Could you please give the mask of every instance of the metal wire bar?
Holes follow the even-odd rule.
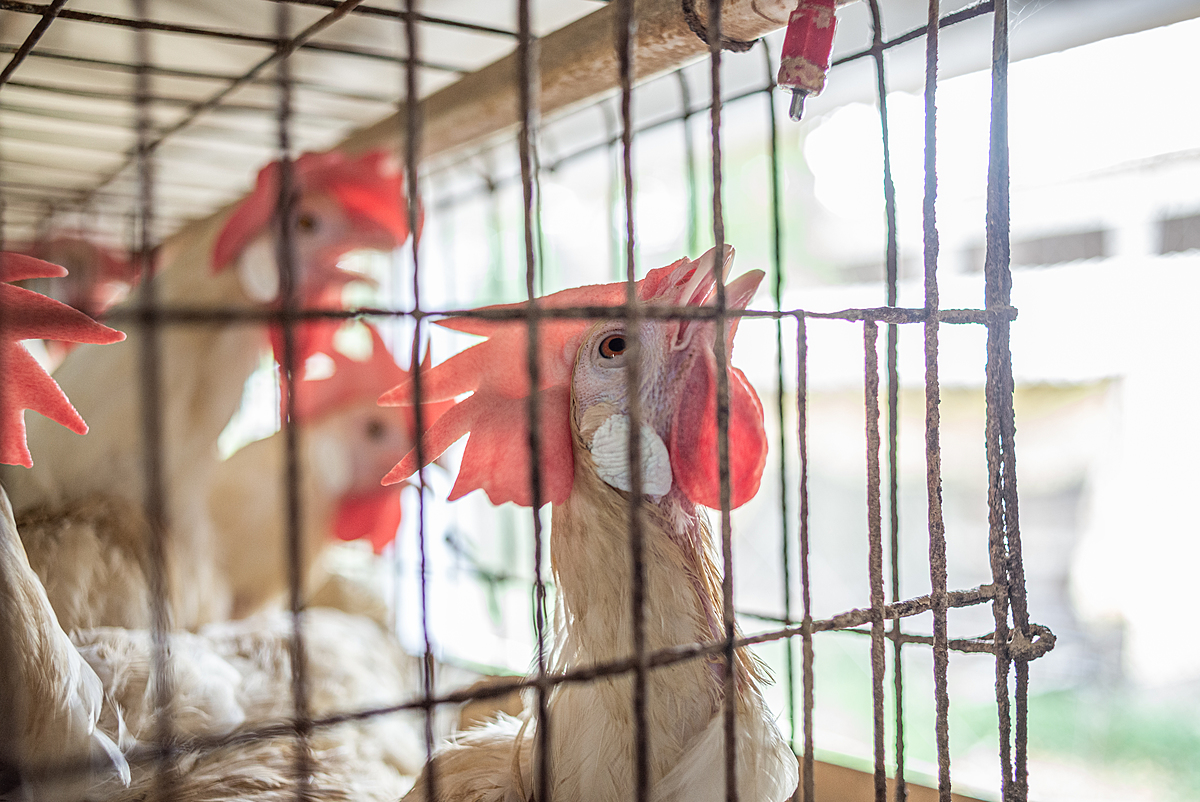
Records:
[[[67,0],[53,0],[47,5],[42,7],[40,19],[0,73],[0,86],[4,85],[28,55],[50,26],[61,11]]]
[[[143,453],[143,478],[146,483],[144,505],[148,534],[148,580],[151,602],[151,675],[155,683],[155,702],[159,711],[154,723],[153,739],[154,786],[160,798],[171,798],[173,784],[171,768],[173,763],[174,721],[170,713],[170,703],[175,691],[168,637],[170,622],[168,607],[170,592],[166,553],[169,522],[164,483],[162,399],[162,346],[156,307],[156,286],[152,270],[152,253],[154,222],[154,163],[149,141],[149,77],[143,69],[135,71],[134,104],[136,145],[135,157],[138,185],[135,250],[133,256],[142,279],[137,304],[140,340],[138,352]],[[148,35],[139,31],[134,37],[134,62],[140,65],[151,62]],[[133,0],[134,13],[140,17],[146,14],[146,0]]]
[[[313,763],[309,742],[311,727],[306,642],[304,634],[304,570],[301,539],[302,502],[300,492],[301,475],[298,454],[298,436],[295,424],[295,381],[298,358],[295,337],[295,312],[298,306],[294,218],[298,195],[291,155],[292,97],[290,81],[290,58],[283,58],[277,68],[277,139],[280,174],[273,224],[279,285],[284,314],[279,325],[282,343],[280,370],[283,378],[284,412],[282,423],[285,451],[285,543],[291,628],[289,646],[295,751],[293,768],[296,798],[302,801],[309,798]],[[275,16],[276,33],[280,38],[287,37],[291,25],[290,8],[280,5]]]
[[[647,710],[646,626],[646,600],[643,520],[640,500],[643,493],[641,446],[642,413],[639,394],[642,356],[639,305],[637,300],[633,152],[632,88],[634,69],[634,29],[633,0],[618,0],[614,31],[620,82],[621,162],[625,232],[626,344],[631,350],[625,364],[626,397],[630,422],[627,450],[630,469],[629,536],[631,567],[632,648],[635,661],[632,697],[635,761],[634,768],[635,800],[645,802],[650,798],[649,740]]]
[[[133,73],[136,65],[130,63],[85,56],[54,50],[49,50],[43,47],[29,53],[26,57],[58,61],[101,70]],[[301,90],[349,99],[392,104],[394,99],[388,95],[366,92],[359,89],[348,89],[312,81],[293,78],[293,90]],[[154,66],[147,71],[150,76],[219,82],[235,81],[240,74]],[[272,87],[276,84],[274,79],[255,79],[248,82],[249,85]],[[18,48],[5,44],[0,44],[0,53],[15,53]]]
[[[58,14],[59,19],[95,24],[103,24],[132,29],[211,38],[250,45],[258,45],[275,49],[289,41],[265,35],[245,33],[226,29],[135,19],[103,14],[62,9]],[[398,56],[380,51],[346,45],[314,42],[306,42],[296,48],[302,50],[330,53],[386,61],[407,61],[407,56]],[[41,14],[45,7],[16,0],[0,0],[0,10],[29,14]],[[430,69],[457,74],[467,73],[465,68],[433,62],[423,62],[421,66]]]
[[[878,325],[874,320],[863,321],[864,373],[864,406],[866,421],[868,556],[869,593],[871,604],[871,652],[873,725],[874,789],[876,802],[887,802],[884,700],[885,654],[882,518],[881,507],[881,470],[880,463],[878,333]]]
[[[1008,40],[1007,0],[998,0],[994,26],[993,51],[993,109],[989,142],[989,211],[987,269],[985,278],[985,304],[997,306],[1010,303],[1011,277],[1009,266],[1009,199],[1007,139],[1007,86]],[[1019,522],[1016,471],[1015,424],[1013,405],[1013,384],[1008,324],[999,323],[989,328],[989,366],[994,362],[999,381],[992,396],[995,400],[994,411],[999,419],[1000,444],[1003,454],[1004,533],[1008,552],[1006,565],[1013,624],[1019,636],[1026,642],[1030,636]],[[1028,661],[1019,654],[1010,654],[1016,668],[1016,722],[1013,797],[1019,800],[1027,799],[1027,735]]]
[[[872,21],[872,52],[876,73],[876,87],[881,129],[883,184],[887,233],[885,260],[886,302],[889,307],[896,307],[898,300],[898,233],[895,189],[892,172],[884,47],[883,20],[878,0],[867,0]],[[891,571],[891,597],[893,602],[900,600],[899,487],[898,448],[899,419],[898,328],[894,322],[887,325],[886,361],[887,371],[889,521]],[[897,617],[892,623],[895,745],[895,801],[902,802],[906,799],[904,736],[903,638],[900,633],[900,621]]]
[[[520,127],[518,141],[521,169],[526,293],[530,303],[527,309],[527,365],[530,389],[526,411],[529,423],[528,443],[531,508],[534,535],[535,625],[537,644],[537,691],[538,720],[536,729],[537,747],[540,758],[537,762],[536,799],[549,801],[553,767],[549,759],[551,726],[548,701],[550,686],[543,681],[547,674],[546,626],[545,613],[546,591],[543,579],[543,538],[540,511],[543,501],[543,492],[540,459],[540,368],[537,349],[540,308],[537,298],[536,284],[538,272],[537,263],[535,209],[537,128],[539,123],[538,99],[540,95],[538,57],[532,27],[530,0],[518,0],[518,23],[517,74],[520,115]]]
[[[667,320],[714,321],[719,317],[745,319],[808,318],[857,322],[869,319],[900,324],[918,324],[933,320],[954,325],[985,324],[994,320],[1015,318],[1015,309],[1003,307],[991,310],[969,309],[940,309],[928,314],[924,309],[878,307],[863,309],[849,309],[832,312],[816,312],[799,309],[777,311],[757,310],[729,310],[720,314],[712,307],[665,307],[645,306],[638,312],[644,319]],[[281,312],[271,309],[245,309],[233,307],[190,307],[178,305],[162,307],[157,314],[165,321],[198,325],[278,320]],[[549,320],[568,319],[600,320],[625,317],[628,311],[622,306],[578,306],[539,309],[539,317]],[[299,319],[344,319],[364,317],[394,318],[412,316],[412,311],[372,307],[359,307],[341,310],[302,309],[295,312]],[[497,321],[525,320],[529,313],[527,307],[451,310],[424,310],[421,317],[458,317]],[[123,309],[112,309],[97,318],[103,321],[120,322],[135,318],[135,314]]]
[[[421,105],[413,101],[418,95],[418,75],[415,60],[420,51],[420,37],[415,12],[416,0],[405,0],[404,7],[407,13],[404,26],[405,44],[410,58],[405,64],[403,101],[399,106],[397,119],[403,119],[405,125],[404,138],[405,185],[407,221],[411,238],[413,310],[414,332],[410,350],[411,380],[414,403],[412,408],[414,430],[425,432],[420,345],[423,317],[421,306],[419,172],[419,150],[423,133],[423,119]],[[422,436],[413,439],[414,455],[417,461],[419,578],[419,597],[423,658],[421,670],[424,735],[426,754],[425,782],[429,799],[437,799],[437,767],[432,760],[434,748],[434,706],[432,702],[435,684],[435,664],[429,627],[428,560],[426,514],[425,448]]]
[[[814,682],[813,668],[814,660],[813,640],[814,624],[812,612],[810,564],[807,426],[807,332],[805,315],[797,315],[797,432],[799,467],[799,536],[801,581],[803,616],[801,636],[802,640],[802,677],[804,753],[803,757],[802,802],[815,802],[815,765],[813,732]]]
[[[995,632],[969,638],[950,639],[948,643],[950,649],[967,653],[985,653],[995,655]],[[928,645],[934,645],[933,637],[929,636],[899,632],[890,628],[886,633],[887,640]],[[743,610],[738,613],[743,618],[778,624],[788,623],[782,616]],[[1030,629],[1037,637],[1046,639],[1043,644],[1037,651],[1038,656],[1049,650],[1044,647],[1052,640],[1056,640],[1049,629],[1041,625],[1030,623]],[[871,637],[874,631],[869,628],[853,627],[829,630],[834,633],[845,633]],[[985,603],[993,597],[980,602]]]
[[[1008,646],[1008,612],[1011,605],[1015,638],[1028,639],[1029,627],[1025,601],[1016,491],[1012,376],[1008,325],[998,322],[988,327],[986,382],[987,423],[986,432],[989,475],[989,543],[993,577],[998,589],[993,608],[998,643]],[[989,143],[985,271],[985,305],[1008,303],[1010,297],[1007,112],[1007,69],[1008,55],[1007,2],[997,2],[993,33],[992,97]],[[1013,737],[1009,692],[1009,665],[1013,657],[1005,647],[996,651],[996,695],[1000,739],[1001,787],[1003,800],[1027,800],[1027,724],[1028,663],[1025,659],[1016,658],[1016,731]]]
[[[947,580],[947,559],[941,493],[939,359],[938,318],[931,314],[924,327],[926,418],[925,433],[930,575],[933,604],[935,725],[939,773],[939,797],[942,802],[951,802],[949,738],[948,646],[946,594]],[[939,242],[936,221],[936,100],[939,0],[929,0],[926,42],[925,107],[925,171],[923,210],[925,307],[932,313],[939,307],[937,268]]]
[[[788,472],[788,439],[786,435],[785,398],[786,397],[782,317],[775,321],[776,349],[776,412],[779,428],[778,448],[779,452],[779,467],[781,543],[781,570],[783,605],[786,623],[792,623],[791,574],[791,551]],[[779,129],[773,94],[769,93],[765,96],[768,121],[768,149],[771,190],[771,239],[772,301],[777,312],[782,308],[784,272],[783,263],[782,187],[779,151]],[[789,746],[796,752],[795,662],[792,641],[784,643],[785,669],[784,691],[787,719],[789,723]],[[775,69],[771,56],[770,48],[764,45],[761,49],[764,55],[764,65],[769,85],[774,86]],[[689,175],[694,175],[694,168],[689,157]],[[686,86],[680,71],[681,82]]]
[[[723,183],[723,162],[721,142],[722,105],[721,90],[722,33],[721,0],[708,0],[707,35],[710,57],[710,102],[712,181],[712,217],[714,248],[716,256],[714,309],[716,317],[714,351],[716,365],[716,398],[717,458],[720,493],[720,536],[722,555],[722,611],[726,642],[723,698],[725,753],[725,792],[727,802],[737,802],[737,698],[736,625],[734,604],[731,511],[729,419],[729,388],[726,321],[727,301],[723,265],[725,242],[722,187]]]

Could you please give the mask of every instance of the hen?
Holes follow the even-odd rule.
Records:
[[[129,770],[113,739],[95,729],[104,695],[100,681],[56,624],[46,595],[32,575],[13,522],[8,497],[0,487],[0,634],[0,719],[7,723],[0,730],[0,759],[6,767],[27,764],[43,756],[48,746],[67,758],[106,760],[127,779]],[[66,276],[66,270],[25,255],[0,253],[0,297],[0,408],[0,462],[30,467],[31,457],[26,443],[23,409],[32,409],[80,434],[88,429],[56,384],[17,341],[45,338],[68,342],[114,343],[125,336],[52,299],[7,283]],[[13,620],[16,611],[26,611],[27,620]],[[30,620],[50,625],[30,627]]]
[[[337,320],[306,325],[307,369],[300,371],[293,388],[301,471],[301,540],[307,599],[326,577],[322,553],[336,540],[368,539],[377,554],[395,537],[402,516],[398,489],[381,487],[379,480],[414,443],[412,409],[382,409],[375,402],[382,392],[407,379],[408,372],[398,366],[374,326],[364,325],[370,352],[355,360],[338,347],[337,334],[345,330]],[[233,617],[246,616],[283,597],[287,587],[285,439],[282,432],[247,445],[218,466],[210,495],[211,515],[217,526],[217,544],[224,572],[234,592]],[[425,404],[424,421],[433,421],[448,404]],[[243,558],[248,552],[256,556],[252,562]]]
[[[150,624],[148,524],[141,508],[147,497],[147,446],[143,438],[142,360],[145,330],[132,324],[126,343],[104,351],[87,345],[70,352],[55,375],[92,425],[92,436],[81,442],[41,421],[31,421],[29,437],[40,457],[34,470],[7,474],[6,480],[31,564],[40,576],[61,623],[68,631],[105,624],[144,628]],[[209,483],[218,463],[216,442],[241,400],[244,385],[268,342],[265,326],[244,319],[228,325],[218,320],[165,325],[158,333],[162,382],[160,398],[162,479],[166,524],[164,543],[169,609],[173,626],[189,629],[228,617],[233,599],[217,565],[208,502]],[[409,235],[400,174],[380,152],[354,158],[328,153],[304,155],[294,162],[297,193],[294,246],[297,295],[302,308],[325,304],[333,288],[353,277],[337,267],[346,252],[361,248],[392,249]],[[278,195],[279,165],[264,167],[250,196],[201,232],[164,255],[153,282],[161,306],[195,309],[215,314],[268,309],[276,306],[279,286],[272,219]]]
[[[33,799],[144,799],[155,784],[153,761],[127,761],[124,752],[155,738],[158,716],[168,714],[181,755],[173,765],[171,787],[179,799],[212,800],[235,798],[294,799],[294,737],[286,735],[188,752],[188,739],[219,737],[287,720],[292,714],[291,619],[285,614],[207,626],[197,634],[175,633],[170,638],[173,695],[167,708],[158,707],[158,684],[151,679],[153,648],[149,632],[116,628],[82,629],[69,638],[57,621],[46,594],[25,555],[5,491],[0,488],[0,721],[0,794],[17,788]],[[31,460],[22,425],[22,409],[32,408],[83,434],[87,427],[58,387],[16,341],[31,338],[97,343],[115,343],[124,337],[64,305],[18,287],[0,283],[0,365],[6,380],[0,387],[0,461],[29,467]],[[330,610],[313,610],[304,614],[310,714],[320,716],[396,703],[403,689],[418,685],[419,661],[402,653],[395,641],[371,621]],[[392,799],[406,788],[424,757],[419,721],[394,715],[316,728],[311,736],[313,799]],[[25,256],[0,256],[0,282],[63,275],[62,269]]]
[[[551,563],[558,594],[553,671],[564,672],[626,658],[633,652],[632,569],[628,531],[631,480],[628,460],[630,391],[624,366],[629,343],[624,319],[596,322],[544,317],[538,327],[541,499],[552,503]],[[639,499],[644,525],[645,648],[649,651],[723,639],[721,579],[703,506],[718,507],[715,326],[710,322],[645,318],[638,328],[641,356],[637,393],[643,498]],[[636,797],[632,677],[625,673],[588,681],[555,685],[548,698],[549,754],[538,754],[534,747],[541,722],[535,710],[464,734],[433,757],[438,800],[533,799],[538,764],[545,763],[554,799],[627,801]],[[528,327],[524,320],[469,317],[442,322],[449,328],[489,338],[430,370],[421,383],[422,398],[433,401],[474,393],[438,419],[424,436],[424,459],[433,458],[470,432],[451,499],[482,488],[493,503],[532,504],[527,443],[530,384],[526,364]],[[650,798],[658,801],[725,799],[724,670],[721,661],[694,659],[654,668],[646,676]],[[753,657],[742,648],[736,657],[737,790],[744,802],[778,802],[790,796],[799,778],[797,761],[777,730],[757,686],[763,677]],[[728,364],[731,506],[745,504],[758,490],[767,450],[761,404],[742,372]],[[732,248],[718,266],[716,252],[651,271],[638,285],[638,298],[646,308],[697,307],[714,304],[715,270],[729,271]],[[540,308],[619,305],[625,301],[625,284],[570,289],[539,299]],[[764,274],[753,270],[725,286],[728,308],[744,310]],[[408,476],[419,466],[412,452],[388,475],[391,482]],[[424,774],[408,799],[427,798]],[[400,388],[382,401],[404,402],[411,391]],[[737,321],[727,326],[730,346]]]

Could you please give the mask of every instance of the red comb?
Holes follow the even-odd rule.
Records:
[[[531,390],[526,360],[528,325],[524,320],[491,320],[472,317],[438,321],[441,326],[489,338],[431,369],[421,385],[422,396],[431,401],[444,401],[465,393],[473,394],[445,413],[424,435],[423,457],[430,462],[455,442],[470,432],[451,500],[482,488],[494,505],[510,501],[532,507],[528,438],[528,397]],[[570,383],[579,342],[596,320],[578,319],[547,319],[538,324],[540,465],[543,503],[565,502],[573,483],[574,468],[570,430]],[[569,289],[538,299],[539,307],[618,306],[625,302],[626,284],[616,283]],[[686,283],[692,272],[676,275],[676,268],[690,263],[686,259],[652,271],[638,283],[638,297],[644,301],[675,301],[672,295]],[[417,468],[415,452],[410,452],[383,480],[388,485],[411,475]],[[380,398],[381,405],[403,404],[411,391],[403,384]],[[488,307],[487,310],[527,310],[528,302]]]
[[[299,339],[297,351],[301,358],[297,372],[300,377],[294,385],[294,409],[297,422],[310,423],[350,404],[375,396],[398,381],[406,380],[408,375],[395,361],[375,328],[368,325],[371,339],[371,354],[364,360],[353,359],[335,347],[335,336],[346,324],[343,320],[325,319],[303,324],[304,336]],[[318,378],[305,378],[304,361],[320,355],[328,357],[332,364],[332,372]]]
[[[324,153],[305,153],[293,162],[293,179],[299,193],[329,193],[348,211],[371,221],[391,234],[399,246],[409,235],[407,206],[404,199],[403,175],[384,151],[374,151],[355,157],[332,151]],[[269,224],[274,213],[279,191],[280,167],[279,162],[272,162],[260,170],[253,190],[232,212],[215,243],[212,259],[213,271],[219,271],[231,264],[237,255]]]
[[[304,324],[302,359],[306,360],[320,354],[327,356],[332,362],[333,370],[329,375],[314,379],[302,378],[296,382],[294,407],[297,421],[302,423],[315,421],[331,413],[366,399],[375,399],[390,388],[409,381],[412,372],[399,366],[374,326],[366,324],[371,340],[370,356],[363,360],[356,360],[336,348],[334,341],[338,331],[346,325],[343,321],[328,319]],[[423,422],[428,426],[455,402],[426,403],[423,408]],[[427,346],[421,369],[430,369],[430,354]],[[408,424],[410,434],[416,436],[410,414]]]
[[[25,255],[2,253],[0,257],[0,283],[0,305],[0,387],[0,462],[30,467],[33,463],[26,443],[23,410],[32,409],[80,434],[86,433],[87,426],[58,386],[18,341],[24,339],[50,339],[70,342],[108,344],[126,339],[123,333],[99,324],[81,312],[54,300],[6,283],[27,279],[65,276],[67,271],[59,266]]]

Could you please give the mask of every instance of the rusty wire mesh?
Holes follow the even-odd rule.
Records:
[[[554,687],[628,672],[634,676],[638,799],[648,799],[646,676],[652,669],[678,661],[719,657],[732,669],[736,648],[783,640],[787,643],[785,689],[794,746],[805,768],[798,798],[814,800],[814,634],[838,629],[870,636],[875,799],[886,800],[887,649],[892,646],[895,800],[905,799],[902,648],[906,643],[933,647],[940,799],[950,800],[949,652],[994,654],[1002,795],[1006,801],[1026,799],[1028,663],[1053,647],[1053,634],[1030,621],[1025,598],[1015,474],[1013,384],[1007,333],[1014,316],[1008,288],[1007,88],[1008,9],[1006,0],[988,0],[942,17],[937,0],[929,0],[928,25],[885,39],[878,0],[868,0],[874,25],[872,47],[839,59],[837,66],[870,57],[874,61],[883,146],[881,179],[887,217],[886,298],[883,306],[837,312],[782,308],[784,272],[778,123],[774,104],[769,101],[772,311],[729,312],[719,279],[716,306],[665,311],[634,304],[637,264],[633,154],[638,136],[653,128],[683,122],[691,206],[689,244],[698,240],[696,148],[688,121],[702,113],[710,118],[712,235],[718,254],[725,241],[722,184],[722,108],[758,96],[773,96],[773,65],[765,45],[763,85],[732,96],[722,95],[720,2],[709,0],[710,98],[695,104],[682,73],[678,75],[682,112],[635,129],[631,110],[634,91],[632,0],[616,0],[620,98],[614,115],[606,103],[607,139],[541,163],[537,41],[532,32],[530,0],[519,0],[512,30],[472,26],[516,41],[520,101],[519,175],[487,178],[490,193],[506,182],[521,182],[525,294],[536,300],[541,286],[539,175],[598,149],[607,149],[619,161],[619,174],[609,188],[623,234],[618,271],[628,288],[627,304],[615,308],[540,308],[535,302],[523,310],[424,309],[421,304],[421,249],[412,249],[412,308],[313,312],[298,308],[293,279],[292,92],[289,56],[304,48],[331,50],[312,37],[348,15],[365,15],[402,24],[405,47],[402,55],[340,46],[333,49],[359,57],[396,63],[403,88],[397,99],[384,91],[349,91],[332,86],[314,88],[346,96],[396,100],[402,112],[406,192],[411,200],[418,196],[426,177],[420,160],[421,105],[404,100],[418,96],[418,68],[462,72],[427,59],[421,47],[421,24],[471,25],[419,14],[413,0],[400,9],[369,6],[360,0],[304,0],[329,11],[317,22],[293,34],[290,3],[278,1],[274,37],[153,21],[148,0],[134,0],[130,18],[64,9],[63,0],[45,6],[2,0],[0,9],[41,16],[41,22],[12,54],[0,82],[37,89],[19,81],[19,68],[29,58],[64,60],[135,75],[133,109],[136,144],[116,171],[64,205],[85,205],[112,197],[107,187],[126,166],[136,167],[133,246],[143,275],[148,276],[159,227],[155,156],[163,143],[209,113],[230,108],[225,98],[249,82],[275,85],[276,106],[254,110],[274,115],[282,169],[277,219],[282,308],[263,311],[164,308],[155,299],[153,279],[142,282],[133,312],[111,315],[114,322],[140,326],[146,333],[141,361],[147,516],[156,535],[150,556],[154,581],[154,670],[161,703],[171,695],[162,537],[167,527],[160,451],[162,368],[156,333],[163,325],[221,325],[247,319],[280,323],[284,333],[283,374],[290,376],[297,366],[293,327],[306,318],[367,316],[415,321],[412,363],[428,316],[456,315],[525,320],[529,328],[528,370],[537,387],[537,329],[545,320],[623,318],[631,330],[645,317],[717,321],[717,362],[724,365],[724,323],[733,316],[774,320],[779,384],[772,411],[781,424],[777,455],[784,488],[779,501],[783,574],[782,616],[757,616],[775,625],[769,632],[739,638],[736,634],[729,507],[728,377],[718,370],[719,463],[723,488],[719,530],[723,567],[723,639],[647,652],[645,634],[642,523],[638,505],[630,504],[629,544],[635,571],[632,592],[634,638],[627,658],[557,674],[548,668],[547,600],[541,517],[533,513],[536,672],[519,685],[534,690],[540,749],[544,754],[552,725],[546,705]],[[869,605],[824,619],[813,618],[809,549],[807,393],[807,320],[829,319],[862,326],[866,435]],[[991,13],[993,30],[990,161],[987,187],[986,297],[983,309],[941,309],[938,295],[936,88],[939,29]],[[985,326],[991,583],[966,590],[948,588],[939,447],[939,332],[941,324]],[[132,756],[164,765],[185,751],[292,735],[297,748],[297,798],[308,798],[311,756],[303,746],[313,729],[403,711],[424,712],[426,747],[434,749],[432,717],[436,706],[506,694],[512,686],[434,694],[433,656],[424,583],[420,589],[425,668],[422,688],[403,704],[314,718],[308,711],[296,432],[285,415],[289,585],[294,637],[291,643],[294,717],[289,722],[247,728],[226,738],[179,742],[168,717],[161,718],[153,745]],[[897,307],[898,254],[895,193],[891,174],[885,52],[922,36],[926,44],[924,307]],[[897,433],[899,325],[922,325],[925,351],[925,415],[930,594],[902,599],[900,593]],[[150,31],[171,31],[261,46],[266,55],[240,75],[209,71],[202,74],[226,82],[165,129],[152,125],[151,111],[156,105],[178,103],[151,91],[151,78],[176,71],[155,66],[147,41]],[[119,26],[134,30],[135,49],[129,58],[103,61],[38,49],[38,39],[58,19]],[[784,320],[797,325],[797,431],[785,432]],[[990,604],[994,612],[994,632],[975,638],[950,638],[949,609]],[[725,670],[727,798],[736,799],[734,670]],[[634,498],[641,494],[637,409],[630,409],[630,463]],[[931,637],[902,631],[902,619],[933,611]],[[550,765],[539,763],[536,799],[550,799]],[[424,577],[426,493],[421,493],[417,524]],[[530,453],[538,454],[538,404],[530,397]],[[880,325],[886,326],[885,386],[882,392],[877,347]],[[537,461],[532,459],[531,486],[536,509],[544,496]],[[795,532],[788,509],[788,486],[799,487]],[[799,563],[801,599],[791,599],[792,563]],[[793,641],[800,640],[799,695],[794,688]],[[27,187],[0,180],[4,198],[17,198]],[[476,193],[442,199],[431,207],[435,214]],[[789,451],[799,453],[800,475],[787,477]],[[163,798],[171,798],[170,772],[159,771]],[[640,368],[636,359],[629,361],[627,381],[636,387]],[[418,203],[408,203],[410,230],[417,230]],[[884,566],[885,517],[892,565]],[[886,431],[880,431],[881,403],[886,410]],[[420,371],[413,372],[416,395],[420,396]],[[1010,671],[1016,674],[1015,694],[1010,693]]]

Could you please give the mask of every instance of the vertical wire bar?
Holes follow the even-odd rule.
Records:
[[[885,733],[884,701],[885,655],[883,565],[879,409],[878,324],[869,318],[863,322],[864,350],[864,392],[867,451],[868,563],[871,610],[871,647],[873,717],[874,793],[876,802],[886,802]]]
[[[951,793],[948,719],[949,707],[948,684],[947,579],[947,562],[941,491],[940,422],[940,396],[938,362],[939,335],[937,265],[939,244],[936,223],[936,94],[939,18],[939,0],[929,0],[926,34],[924,195],[923,210],[925,321],[924,328],[926,419],[925,429],[929,548],[934,647],[934,674],[936,719],[935,728],[938,762],[939,802],[950,802]]]
[[[986,433],[989,471],[989,501],[990,547],[993,577],[997,592],[992,604],[995,622],[996,682],[1003,800],[1026,800],[1028,795],[1027,764],[1027,723],[1028,661],[1009,654],[1008,608],[1011,603],[1014,637],[1028,638],[1028,620],[1019,530],[1014,437],[1013,388],[1009,342],[1009,318],[1001,315],[988,322],[987,415]],[[1009,269],[1009,190],[1007,120],[1008,13],[1006,0],[998,0],[994,7],[992,90],[987,198],[987,247],[985,261],[985,305],[989,310],[1002,309],[1010,304],[1011,276]],[[1013,738],[1008,682],[1010,660],[1016,663],[1016,732]],[[1012,753],[1014,739],[1016,756],[1014,765]]]
[[[804,744],[802,802],[815,802],[815,767],[813,734],[814,686],[813,666],[814,662],[810,568],[807,424],[807,340],[806,319],[802,312],[797,317],[797,428],[798,436],[800,525],[799,529],[800,561],[803,612],[802,647],[803,725]]]
[[[538,332],[540,319],[536,291],[537,268],[535,202],[536,141],[540,87],[536,47],[532,27],[530,0],[518,0],[518,43],[517,52],[520,123],[519,144],[523,202],[523,219],[526,271],[526,290],[529,301],[527,322],[527,364],[530,386],[528,407],[531,498],[534,534],[535,618],[538,682],[536,689],[538,712],[536,759],[535,798],[549,802],[552,768],[549,764],[550,727],[546,678],[545,614],[546,590],[542,574],[543,557],[540,509],[543,499],[540,460]]]
[[[294,379],[297,360],[295,334],[298,306],[296,281],[293,219],[296,202],[295,178],[291,155],[292,92],[289,56],[285,52],[276,64],[276,81],[278,93],[277,125],[280,171],[280,180],[274,221],[277,265],[283,309],[279,322],[283,347],[281,370],[283,375],[285,414],[281,423],[285,445],[285,518],[290,610],[292,628],[290,644],[291,686],[294,708],[293,725],[296,741],[296,751],[294,768],[296,798],[301,801],[310,797],[312,755],[309,750],[308,739],[311,732],[306,655],[303,621],[303,561],[300,530],[301,502],[297,431],[294,425]],[[276,35],[282,50],[290,36],[290,5],[281,2],[276,8]]]
[[[716,257],[714,356],[718,367],[716,391],[717,453],[720,489],[721,541],[723,564],[723,614],[725,634],[724,717],[725,759],[725,790],[727,802],[737,802],[737,760],[736,756],[737,680],[736,627],[733,597],[733,581],[729,447],[729,386],[726,337],[727,305],[724,270],[725,238],[722,199],[721,100],[721,0],[708,0],[708,42],[710,55],[711,107],[712,202],[714,245]]]
[[[995,110],[992,124],[995,137],[996,157],[989,162],[989,172],[996,171],[995,192],[988,200],[995,205],[993,230],[989,232],[989,273],[997,291],[989,294],[986,303],[1007,306],[1011,299],[1011,279],[1008,241],[1009,201],[1007,135],[1007,96],[1008,24],[1006,0],[999,0],[994,9],[993,101]],[[1006,317],[997,328],[997,362],[1001,383],[998,408],[1004,458],[1004,492],[1005,534],[1008,551],[1008,589],[1014,629],[1025,641],[1029,641],[1029,625],[1020,533],[1016,470],[1014,390],[1009,342],[1010,320]],[[1014,658],[1016,674],[1015,762],[1013,776],[1013,799],[1023,800],[1028,798],[1027,746],[1028,660],[1020,655]]]
[[[145,494],[144,504],[148,532],[149,580],[151,600],[152,678],[155,684],[155,704],[157,708],[153,738],[155,751],[154,790],[158,798],[172,799],[175,785],[170,767],[173,761],[174,723],[170,710],[175,690],[170,662],[168,630],[171,624],[169,605],[170,591],[166,554],[169,521],[164,488],[161,353],[161,321],[152,264],[154,221],[154,156],[151,143],[149,32],[142,27],[134,32],[134,94],[136,141],[136,167],[138,187],[136,218],[138,222],[135,256],[141,280],[138,301],[140,394]],[[132,0],[134,16],[141,20],[147,19],[147,0]]]
[[[633,0],[618,0],[614,36],[617,52],[620,87],[621,150],[625,221],[626,344],[632,351],[625,363],[629,417],[628,454],[632,489],[629,498],[629,527],[631,568],[632,644],[635,660],[632,697],[635,749],[635,785],[637,802],[647,802],[650,796],[649,737],[646,707],[647,697],[647,677],[645,633],[645,598],[644,535],[640,501],[643,491],[641,455],[641,414],[639,393],[641,366],[640,318],[637,295],[635,254],[636,250],[634,202],[632,92],[634,65],[633,37],[634,33]]]
[[[687,253],[694,256],[698,247],[699,236],[698,225],[698,200],[697,179],[695,163],[695,149],[694,134],[690,121],[693,114],[691,104],[690,90],[684,70],[680,69],[675,72],[679,87],[682,110],[681,119],[683,130],[685,169],[687,188]]]
[[[423,315],[421,304],[419,229],[419,156],[423,124],[418,82],[420,46],[416,0],[404,0],[405,21],[404,30],[407,57],[404,62],[403,138],[404,146],[406,207],[411,238],[413,319],[414,329],[410,356],[414,427],[417,432],[424,432],[424,419],[420,346]],[[418,492],[419,603],[423,645],[422,692],[424,711],[424,734],[427,756],[424,774],[429,799],[437,799],[437,766],[432,759],[434,747],[434,661],[429,626],[428,559],[426,520],[426,493],[424,439],[419,436],[414,439],[414,452],[417,466]]]
[[[764,44],[762,48],[768,84],[764,90],[768,117],[769,166],[771,181],[771,237],[772,297],[776,313],[782,309],[783,272],[781,171],[779,156],[779,127],[774,104],[775,70],[769,47]],[[779,431],[778,447],[779,451],[781,543],[784,618],[787,625],[793,625],[791,589],[791,555],[788,499],[787,442],[785,422],[785,397],[783,331],[783,320],[781,315],[775,319],[777,389],[776,396]],[[784,639],[786,677],[784,686],[786,707],[790,732],[790,748],[796,750],[795,709],[794,654],[792,638]]]
[[[892,171],[884,46],[883,20],[878,0],[868,0],[872,21],[872,56],[875,64],[883,159],[883,185],[887,231],[886,252],[886,304],[894,308],[898,301],[898,234],[895,190]],[[898,326],[892,322],[887,328],[886,358],[887,363],[889,523],[891,570],[891,599],[894,604],[901,599],[900,580],[898,422],[899,396],[898,357]],[[904,739],[903,641],[901,629],[901,617],[896,616],[892,622],[895,744],[895,801],[903,802],[906,798]]]

